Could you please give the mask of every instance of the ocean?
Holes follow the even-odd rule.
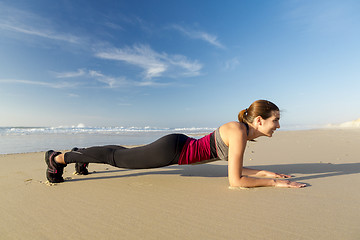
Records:
[[[23,153],[45,151],[50,149],[59,150],[69,150],[74,147],[84,147],[108,145],[139,145],[151,143],[162,136],[172,133],[182,133],[190,136],[196,138],[200,137],[215,130],[215,128],[166,128],[144,127],[88,127],[81,125],[68,127],[64,126],[54,127],[0,127],[0,154]]]

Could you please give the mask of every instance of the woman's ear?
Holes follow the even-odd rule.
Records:
[[[262,124],[262,117],[261,116],[257,116],[254,120],[255,125],[257,126],[261,126]]]

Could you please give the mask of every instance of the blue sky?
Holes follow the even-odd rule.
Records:
[[[216,127],[223,123],[237,119],[237,113],[256,99],[267,99],[276,103],[282,110],[281,124],[285,128],[309,127],[354,120],[360,117],[360,2],[355,0],[294,1],[290,0],[258,1],[217,1],[123,0],[91,1],[87,0],[31,1],[10,1],[0,1],[0,126],[69,126],[81,123],[90,126]]]

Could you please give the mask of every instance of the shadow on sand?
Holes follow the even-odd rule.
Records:
[[[135,172],[130,169],[126,169],[97,171],[81,178],[73,179],[66,181],[81,181],[105,179],[113,179],[126,177],[130,177],[152,175],[180,175],[186,177],[227,177],[227,165],[200,164],[202,165],[175,165],[154,170],[152,169],[140,170]],[[345,175],[356,174],[360,174],[360,163],[329,164],[327,163],[305,163],[303,164],[287,164],[273,165],[251,166],[245,166],[250,168],[267,170],[280,173],[294,175],[293,180],[298,181]],[[119,173],[119,174],[108,176],[95,176],[104,173]],[[309,176],[296,177],[296,174],[308,175]]]

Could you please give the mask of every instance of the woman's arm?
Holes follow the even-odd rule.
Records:
[[[233,122],[223,125],[220,134],[226,144],[227,142],[229,147],[228,166],[228,175],[229,183],[231,187],[244,187],[251,188],[249,187],[271,186],[275,186],[275,181],[271,179],[264,179],[249,177],[243,175],[243,157],[247,141],[246,131],[245,127],[240,124],[235,122]]]
[[[229,175],[229,182],[231,187],[244,187],[248,188],[257,187],[263,187],[270,186],[288,188],[299,188],[306,187],[306,184],[304,184],[287,180],[271,179],[263,178],[259,178],[247,176],[244,176],[249,173],[253,173],[257,174],[261,176],[263,176],[261,172],[265,171],[266,172],[265,170],[259,170],[244,168],[242,168],[243,172],[243,173],[239,178],[238,180],[234,179],[231,182],[230,177],[230,172]],[[277,175],[278,177],[270,176],[273,178],[278,178],[282,177],[282,174],[278,174],[270,172],[268,172]],[[268,175],[265,176],[269,177]]]
[[[291,175],[281,174],[265,170],[260,170],[243,167],[243,171],[242,174],[246,176],[260,177],[277,178],[289,178],[293,177]]]
[[[243,168],[243,158],[246,145],[247,141],[246,131],[245,127],[240,124],[235,122],[231,122],[222,126],[220,134],[225,143],[227,143],[229,147],[228,166],[228,175],[229,183],[231,187],[247,187],[245,188],[258,187],[272,186],[283,187],[303,187],[306,185],[302,184],[288,181],[289,180],[278,180],[262,178],[248,177],[244,174],[247,170]]]

